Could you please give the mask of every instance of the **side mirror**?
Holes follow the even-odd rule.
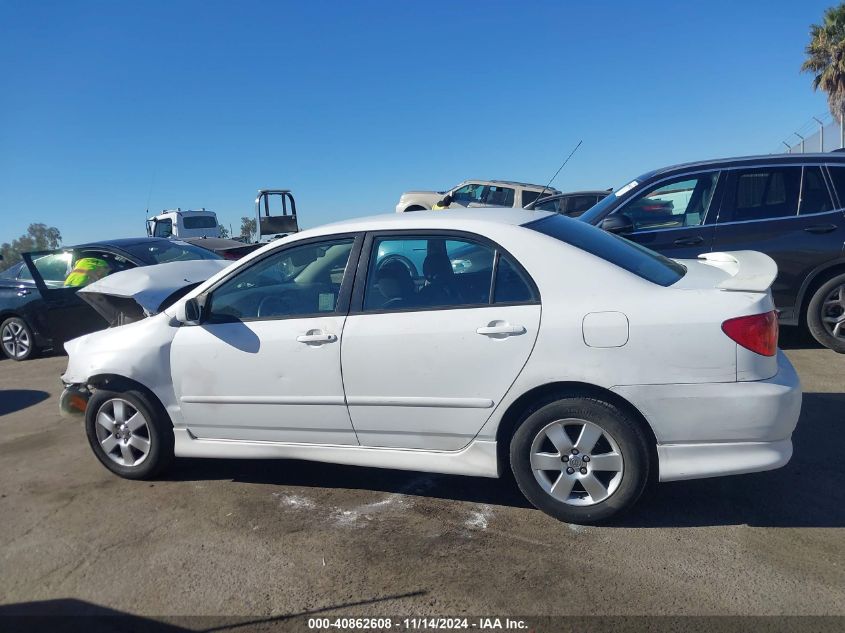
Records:
[[[194,297],[176,304],[176,320],[183,324],[190,325],[197,325],[201,323],[203,319],[204,305],[204,301],[201,302],[198,297]]]
[[[599,225],[599,227],[606,231],[617,234],[626,234],[632,232],[634,229],[634,225],[630,217],[624,214],[616,214],[606,217]]]

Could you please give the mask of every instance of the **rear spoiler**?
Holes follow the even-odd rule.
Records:
[[[730,277],[718,283],[716,287],[720,289],[732,291],[761,292],[767,291],[774,281],[778,272],[777,265],[772,258],[765,254],[757,251],[743,250],[744,251],[720,252],[715,252],[699,255],[699,259],[730,274]]]

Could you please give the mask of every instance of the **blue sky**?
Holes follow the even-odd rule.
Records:
[[[37,220],[59,227],[66,243],[143,234],[144,209],[209,207],[238,232],[240,216],[252,213],[255,191],[263,186],[292,188],[304,227],[346,217],[391,210],[405,189],[442,189],[468,177],[516,179],[545,183],[579,139],[585,143],[553,185],[563,190],[615,186],[653,167],[700,158],[769,152],[807,120],[826,111],[825,97],[811,91],[810,76],[798,73],[810,27],[833,0],[778,2],[422,2],[90,1],[0,0],[0,241],[11,241]]]

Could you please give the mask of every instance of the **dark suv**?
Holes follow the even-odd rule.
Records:
[[[796,154],[724,159],[684,164],[649,172],[625,185],[598,203],[579,218],[674,258],[693,258],[703,252],[718,251],[754,250],[764,252],[776,261],[780,272],[772,288],[774,300],[780,312],[780,322],[785,325],[805,325],[822,345],[845,354],[845,157],[841,154]]]

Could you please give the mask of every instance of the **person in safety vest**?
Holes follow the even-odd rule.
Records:
[[[435,204],[432,208],[432,210],[441,210],[449,208],[449,207],[453,201],[452,195],[447,195],[441,200]]]
[[[105,260],[95,257],[83,257],[76,261],[73,269],[64,282],[64,287],[83,287],[106,276],[111,272],[109,264]]]

